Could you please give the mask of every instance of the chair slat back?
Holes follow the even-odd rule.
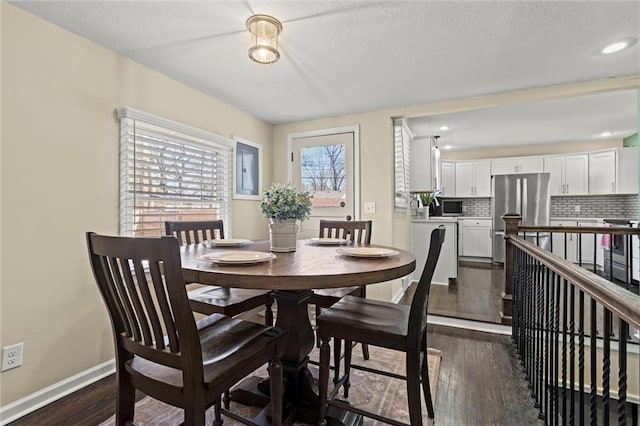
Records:
[[[175,239],[170,237],[154,238],[135,238],[103,236],[87,232],[87,242],[93,273],[107,308],[111,321],[118,353],[122,351],[129,354],[129,358],[136,354],[152,361],[179,369],[192,369],[202,365],[202,356],[194,318],[191,312],[182,275],[179,245]]]
[[[372,221],[346,221],[320,220],[319,238],[343,238],[354,242],[370,244],[371,240],[372,226]]]
[[[215,220],[211,221],[165,221],[165,234],[176,237],[181,245],[187,245],[213,239],[224,239],[224,228],[222,220]]]
[[[427,311],[428,299],[431,283],[445,237],[445,227],[442,225],[431,232],[429,249],[425,265],[412,300],[409,317],[408,332],[408,341],[419,344],[427,324]]]

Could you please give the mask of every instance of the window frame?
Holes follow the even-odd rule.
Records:
[[[119,211],[119,234],[125,236],[133,236],[139,234],[140,230],[136,230],[136,210],[141,204],[136,199],[136,165],[135,161],[136,139],[136,123],[159,128],[166,134],[175,135],[175,139],[166,138],[170,143],[174,143],[187,149],[206,150],[216,157],[211,189],[219,198],[209,199],[208,204],[218,204],[215,219],[223,219],[230,237],[232,226],[231,220],[232,214],[232,157],[234,146],[233,140],[216,134],[131,108],[125,107],[116,111],[120,126],[120,150],[119,157],[120,173],[119,192],[120,196]],[[148,137],[151,132],[147,129],[139,135]],[[182,220],[179,218],[168,218],[172,215],[167,214],[167,220]],[[157,234],[164,235],[164,227],[160,228]],[[202,204],[207,205],[206,199]]]

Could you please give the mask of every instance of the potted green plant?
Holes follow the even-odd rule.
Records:
[[[271,250],[277,252],[284,252],[295,251],[298,226],[297,221],[302,221],[308,219],[311,211],[311,195],[305,191],[299,191],[290,185],[284,185],[277,183],[273,183],[270,188],[264,191],[260,203],[259,207],[264,216],[270,220],[270,230]]]
[[[439,205],[437,198],[441,195],[440,190],[436,190],[431,192],[424,192],[419,194],[420,200],[422,205],[426,210],[426,215],[429,215],[429,208],[432,204]]]

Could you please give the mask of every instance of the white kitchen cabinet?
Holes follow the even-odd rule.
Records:
[[[638,194],[638,147],[626,147],[624,148],[616,148],[617,168],[616,185],[617,189],[616,192],[620,194]]]
[[[491,165],[489,160],[480,160],[478,161],[460,161],[456,163],[456,172],[455,176],[456,194],[457,197],[487,197],[491,196]]]
[[[418,281],[426,263],[427,254],[432,230],[441,225],[445,225],[445,238],[432,280],[433,284],[449,285],[450,280],[456,280],[458,271],[457,224],[455,220],[445,220],[430,220],[422,222],[412,222],[411,227],[411,243],[412,251],[416,258],[416,268],[412,275],[412,281]]]
[[[594,152],[589,153],[589,194],[611,194],[616,192],[615,182],[616,178],[616,153],[615,148],[611,150]]]
[[[587,154],[575,154],[577,155],[553,156],[548,156],[544,158],[544,171],[550,173],[550,195],[583,195],[588,194],[588,170],[589,158]]]
[[[523,173],[538,173],[543,171],[544,165],[543,157],[539,156],[533,157],[520,157],[491,160],[491,174],[494,175],[506,174]]]
[[[447,161],[441,161],[441,184],[440,189],[442,197],[456,197],[456,187],[455,183],[456,175],[456,166],[455,162]]]
[[[576,252],[577,254],[577,234],[573,233],[554,232],[552,238],[552,245],[551,249],[552,253],[556,255],[572,262],[577,262]],[[550,220],[550,226],[569,227],[577,227],[577,221],[558,220]]]
[[[632,238],[632,276],[634,280],[640,281],[640,239],[635,234]]]
[[[492,254],[492,219],[461,219],[459,222],[460,225],[461,239],[460,255],[467,257],[491,258]]]

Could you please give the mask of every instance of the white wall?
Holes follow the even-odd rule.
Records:
[[[115,108],[128,106],[225,136],[233,135],[264,144],[264,182],[271,182],[271,148],[272,126],[228,105],[137,64],[2,1],[0,5],[2,40],[2,131],[0,189],[2,195],[0,249],[2,253],[0,274],[2,298],[0,304],[1,346],[24,341],[24,363],[21,367],[1,373],[0,405],[4,405],[79,372],[113,358],[112,337],[105,310],[89,268],[84,233],[89,230],[109,234],[118,234],[118,122],[114,115]],[[233,201],[233,236],[267,239],[267,222],[259,214],[257,201]]]

